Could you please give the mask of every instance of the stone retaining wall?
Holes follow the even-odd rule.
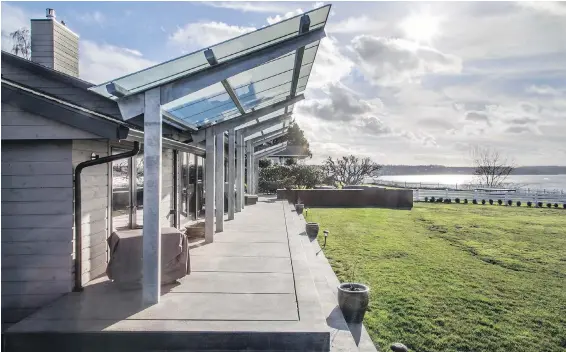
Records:
[[[411,209],[413,205],[413,191],[404,189],[389,189],[375,187],[360,189],[293,189],[289,190],[281,189],[277,190],[277,199],[286,199],[294,204],[300,199],[305,206],[336,207],[377,207],[392,208]]]

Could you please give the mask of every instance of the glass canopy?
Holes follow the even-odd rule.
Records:
[[[222,81],[161,106],[170,116],[191,126],[204,127],[241,116],[242,112],[249,113],[285,100],[305,90],[318,49],[319,41],[314,41],[304,47],[302,60],[297,60],[298,49]],[[294,17],[226,41],[210,47],[218,64],[222,63],[301,35],[300,30],[302,17],[308,16],[310,23],[308,30],[324,29],[330,9],[330,4]],[[121,98],[108,93],[107,84],[113,83],[125,91],[128,96],[204,71],[212,67],[205,55],[205,48],[192,53],[91,88],[94,92],[114,100]],[[291,91],[295,80],[295,92]]]

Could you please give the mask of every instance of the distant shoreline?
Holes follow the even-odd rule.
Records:
[[[383,176],[423,175],[455,175],[459,174],[464,175],[469,175],[474,173],[474,167],[450,167],[438,165],[416,165],[412,166],[398,165],[384,165],[380,173]],[[523,166],[515,168],[511,174],[512,175],[557,175],[566,174],[566,166]]]

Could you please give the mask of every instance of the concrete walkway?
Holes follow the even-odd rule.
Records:
[[[175,285],[164,287],[160,303],[147,308],[142,307],[140,291],[119,291],[106,279],[100,279],[87,286],[83,293],[71,293],[10,328],[5,339],[7,350],[36,350],[48,343],[53,350],[100,350],[101,345],[106,350],[293,350],[328,351],[330,347],[330,335],[300,236],[289,234],[289,216],[297,217],[296,213],[288,213],[288,204],[269,198],[261,198],[257,205],[247,207],[232,220],[225,223],[225,232],[215,234],[214,243],[203,245],[193,244],[190,252],[192,273]]]

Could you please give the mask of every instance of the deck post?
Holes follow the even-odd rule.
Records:
[[[233,220],[235,211],[235,167],[235,129],[230,129],[228,137],[228,188],[227,192],[228,202],[228,220]]]
[[[224,142],[224,132],[216,134],[216,156],[215,154],[216,167],[213,171],[216,173],[215,178],[216,187],[215,188],[216,222],[216,232],[223,232],[224,210],[224,193],[225,177],[225,173]]]
[[[155,88],[145,92],[144,113],[144,188],[143,199],[144,203],[143,214],[143,236],[142,273],[142,296],[144,305],[153,305],[159,303],[161,283],[161,228],[160,224],[161,216],[160,206],[162,185],[161,181],[162,175],[162,117],[160,101],[160,88]]]
[[[215,137],[211,129],[206,129],[206,150],[205,173],[206,180],[205,185],[205,243],[212,243],[214,238],[214,212],[215,190]]]
[[[242,208],[242,201],[243,179],[243,161],[244,147],[242,142],[243,140],[241,133],[237,131],[235,134],[235,138],[237,146],[236,165],[236,191],[235,208],[235,212],[241,212]]]
[[[252,157],[253,152],[252,149],[251,141],[247,141],[246,144],[246,154],[247,158],[246,163],[246,169],[247,167],[246,173],[247,177],[246,178],[247,189],[246,192],[247,194],[251,194],[252,174],[253,170]]]

